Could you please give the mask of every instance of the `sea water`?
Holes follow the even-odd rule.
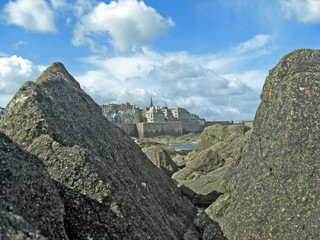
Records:
[[[191,143],[175,144],[168,144],[176,150],[178,151],[185,150],[194,150],[195,148],[195,143],[193,142]]]

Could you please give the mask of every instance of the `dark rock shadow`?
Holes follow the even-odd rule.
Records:
[[[182,185],[178,188],[180,189],[182,194],[188,198],[189,198],[192,203],[197,207],[202,208],[206,208],[212,204],[219,196],[223,195],[224,194],[216,191],[215,190],[205,195],[196,193],[192,190],[184,185]]]

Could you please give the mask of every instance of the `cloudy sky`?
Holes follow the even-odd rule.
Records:
[[[24,81],[36,79],[47,66],[56,61],[62,62],[70,73],[79,81],[83,89],[99,104],[130,102],[141,107],[149,105],[151,95],[156,105],[173,107],[180,106],[209,120],[232,120],[253,119],[260,101],[259,96],[266,76],[271,68],[275,66],[282,56],[298,48],[320,49],[320,0],[147,0],[143,1],[131,0],[119,0],[115,1],[95,0],[1,0],[0,5],[0,105],[4,108]]]

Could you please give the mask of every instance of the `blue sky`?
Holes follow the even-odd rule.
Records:
[[[320,0],[147,0],[143,1],[131,0],[106,1],[96,0],[4,0],[0,4],[0,106],[5,107],[23,82],[36,79],[47,66],[56,61],[62,62],[70,73],[80,82],[82,88],[99,104],[130,102],[141,107],[149,105],[151,95],[155,105],[174,107],[180,106],[209,120],[237,120],[253,119],[260,101],[259,96],[269,70],[274,67],[283,55],[300,48],[320,49]]]

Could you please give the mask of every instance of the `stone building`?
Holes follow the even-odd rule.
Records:
[[[174,119],[177,120],[181,121],[183,123],[190,123],[191,119],[191,115],[187,110],[183,108],[178,107],[176,108],[171,108],[170,110]]]
[[[143,121],[141,110],[136,106],[134,106],[130,109],[128,109],[120,110],[119,115],[120,119],[120,123],[138,123]]]
[[[167,106],[165,108],[164,106],[161,110],[164,114],[165,121],[174,121],[175,119],[172,114],[171,108],[170,110]]]
[[[102,114],[110,121],[114,123],[134,123],[143,122],[144,120],[141,109],[137,106],[135,105],[131,105],[128,103],[124,104],[117,104],[101,105],[102,110]]]
[[[118,123],[120,121],[118,113],[119,109],[119,107],[122,105],[116,104],[109,104],[107,105],[101,105],[100,108],[101,106],[103,116],[104,116],[110,121],[114,123]]]
[[[152,106],[145,114],[146,120],[146,122],[154,122],[152,123],[159,122],[163,122],[165,121],[165,117],[163,112],[160,109],[160,108]]]

